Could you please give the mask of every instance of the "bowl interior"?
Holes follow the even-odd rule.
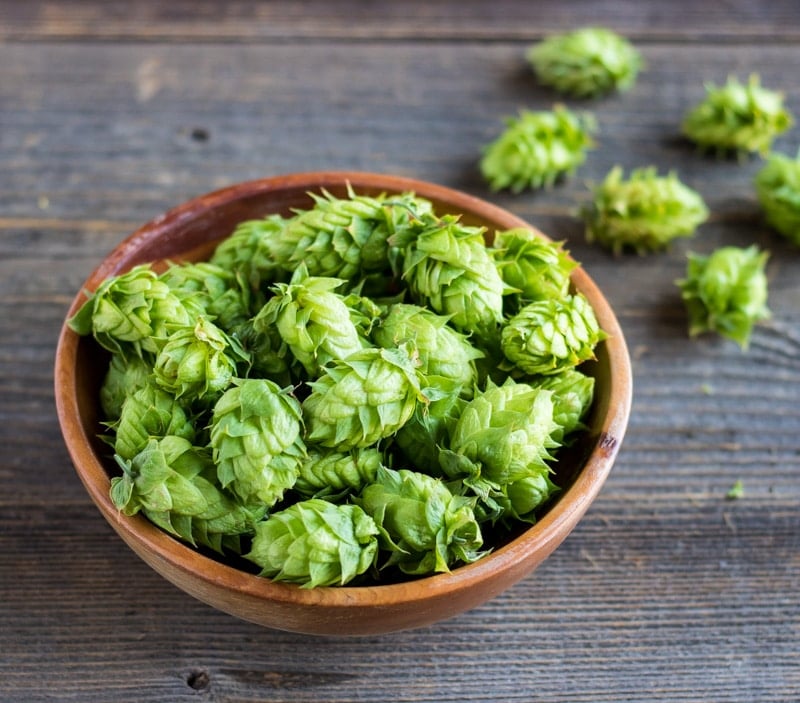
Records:
[[[62,330],[56,362],[56,402],[62,430],[75,467],[90,496],[115,530],[147,563],[189,593],[225,611],[271,627],[313,633],[364,634],[420,626],[482,603],[524,576],[554,550],[576,524],[601,487],[611,467],[627,424],[631,389],[630,365],[622,333],[610,306],[581,267],[573,273],[573,286],[588,297],[609,339],[599,345],[596,360],[581,367],[596,378],[596,395],[586,431],[573,447],[559,452],[555,481],[563,489],[537,524],[508,537],[491,555],[452,572],[396,584],[334,588],[301,589],[290,584],[275,583],[224,562],[212,554],[198,552],[160,531],[141,516],[128,517],[118,514],[108,495],[111,477],[117,472],[106,445],[99,439],[99,391],[109,357],[91,338],[80,338],[65,326]],[[101,281],[141,263],[168,260],[200,260],[209,257],[217,242],[230,234],[238,223],[274,213],[288,215],[294,208],[307,209],[313,202],[308,193],[324,190],[343,197],[349,184],[358,193],[370,195],[411,191],[432,201],[438,213],[460,214],[467,224],[487,226],[489,236],[496,230],[531,225],[486,201],[437,185],[404,178],[372,174],[331,172],[292,175],[243,183],[189,201],[142,227],[109,254],[87,280],[84,289],[93,290]],[[72,303],[70,317],[86,297],[81,292]]]

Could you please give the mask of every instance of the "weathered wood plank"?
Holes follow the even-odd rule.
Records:
[[[126,39],[141,41],[196,41],[225,42],[335,39],[349,42],[374,39],[455,40],[480,40],[531,39],[585,25],[608,25],[638,40],[687,40],[738,41],[744,39],[795,40],[800,33],[800,11],[792,0],[757,3],[741,0],[723,3],[702,3],[679,0],[667,3],[641,2],[634,0],[604,0],[589,3],[579,2],[500,0],[489,3],[476,0],[456,3],[431,3],[422,1],[365,3],[354,0],[332,3],[321,0],[301,2],[226,2],[179,0],[167,4],[151,1],[132,3],[116,0],[109,2],[57,2],[53,0],[28,0],[25,4],[6,0],[0,3],[0,35],[1,39],[31,41],[60,39],[102,41]]]

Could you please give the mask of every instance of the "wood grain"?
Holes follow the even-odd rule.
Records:
[[[785,90],[789,107],[800,116],[800,13],[795,2],[661,3],[514,3],[191,3],[0,3],[0,296],[0,700],[17,701],[577,701],[689,701],[793,703],[800,699],[800,410],[800,293],[798,252],[763,225],[750,183],[760,164],[703,157],[676,136],[681,115],[703,94],[703,82],[758,71],[766,85]],[[533,575],[492,602],[438,626],[386,637],[315,639],[261,629],[198,604],[158,577],[123,546],[93,507],[68,461],[53,409],[52,365],[55,341],[69,301],[96,264],[127,232],[187,198],[239,180],[316,168],[368,169],[423,178],[488,197],[567,243],[616,308],[632,353],[636,380],[630,429],[606,488],[573,534]],[[475,169],[479,148],[497,133],[502,117],[522,107],[548,107],[557,98],[533,82],[522,57],[528,42],[546,33],[591,21],[617,27],[639,40],[649,67],[632,92],[579,106],[594,110],[600,123],[598,145],[577,177],[545,193],[488,194]],[[615,163],[673,168],[706,198],[713,216],[696,237],[659,256],[615,258],[586,243],[573,211],[587,197],[586,180],[599,180]],[[770,250],[770,321],[758,328],[748,352],[710,337],[690,341],[674,281],[685,272],[685,252],[753,242]],[[797,127],[776,142],[777,149],[793,154],[799,145]],[[726,491],[741,478],[745,497],[726,501]]]

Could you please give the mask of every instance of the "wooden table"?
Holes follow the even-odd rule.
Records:
[[[764,226],[751,184],[760,160],[720,160],[702,155],[678,136],[683,113],[704,96],[703,83],[759,72],[765,85],[785,90],[788,107],[800,117],[800,8],[796,1],[640,2],[323,2],[70,2],[1,0],[0,19],[0,701],[248,701],[685,701],[798,702],[800,692],[800,252]],[[629,431],[609,481],[579,527],[541,568],[509,591],[471,612],[429,628],[378,637],[320,639],[258,628],[198,603],[153,573],[114,535],[79,484],[63,444],[53,405],[52,370],[55,342],[69,302],[101,258],[137,226],[187,198],[240,180],[313,169],[357,169],[402,174],[457,187],[506,207],[567,244],[617,309],[633,358],[636,391]],[[557,97],[536,84],[524,60],[525,49],[544,35],[588,24],[607,24],[635,41],[649,66],[632,92],[578,105],[594,111],[599,123],[598,145],[577,176],[545,192],[491,195],[476,170],[479,149],[499,132],[502,118],[522,108],[548,109]],[[616,164],[672,169],[703,194],[713,214],[695,237],[660,255],[615,257],[586,242],[574,211],[588,197],[586,182],[599,180]],[[757,329],[748,352],[715,337],[688,339],[685,313],[674,280],[684,275],[686,252],[753,243],[768,250],[772,320]],[[800,143],[800,126],[777,140],[776,149],[793,154]],[[737,479],[745,486],[742,499],[725,499]]]

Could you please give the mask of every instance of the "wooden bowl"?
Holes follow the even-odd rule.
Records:
[[[225,612],[271,628],[312,634],[365,635],[418,627],[446,618],[485,602],[533,571],[570,533],[599,492],[613,464],[628,421],[632,387],[630,363],[623,335],[610,305],[586,273],[579,267],[572,275],[574,288],[586,295],[609,338],[598,346],[596,362],[589,364],[589,372],[596,377],[596,395],[585,435],[558,463],[561,494],[539,521],[478,561],[447,573],[389,585],[305,589],[250,574],[195,550],[166,534],[140,515],[129,517],[117,511],[109,497],[110,477],[117,471],[99,439],[98,394],[108,357],[90,337],[79,337],[65,325],[60,334],[55,365],[55,393],[58,417],[69,453],[79,476],[101,513],[129,547],[162,576],[193,596]],[[118,245],[85,282],[83,290],[94,290],[106,277],[120,274],[137,264],[164,259],[195,260],[209,256],[218,240],[231,233],[237,223],[276,212],[288,215],[292,208],[309,208],[313,204],[307,193],[324,189],[343,197],[347,182],[361,194],[412,192],[433,202],[438,213],[460,213],[467,224],[486,225],[490,231],[531,226],[514,215],[480,199],[442,186],[401,177],[356,172],[318,172],[287,175],[242,183],[191,200],[148,223]],[[74,299],[68,316],[72,316],[86,298],[82,291]]]

